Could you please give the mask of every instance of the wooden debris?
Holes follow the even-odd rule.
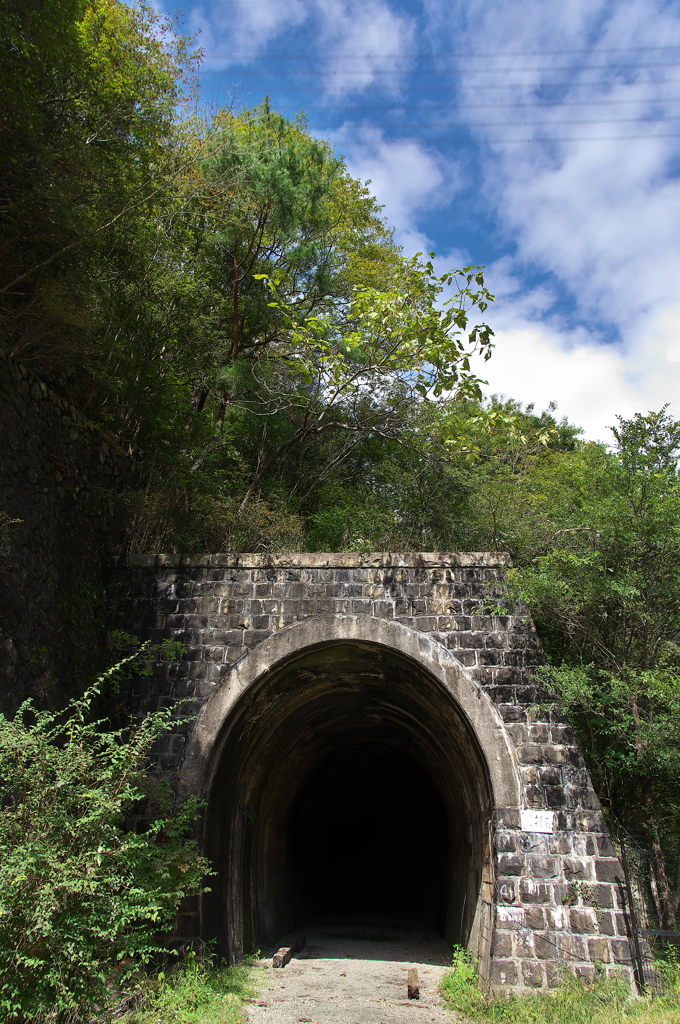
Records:
[[[408,999],[419,999],[419,981],[417,969],[411,968],[408,972]]]
[[[283,968],[291,959],[294,953],[300,951],[304,946],[306,942],[306,935],[300,934],[291,941],[290,945],[281,947],[274,956],[272,963],[273,968]]]

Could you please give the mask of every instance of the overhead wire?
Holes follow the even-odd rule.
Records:
[[[433,145],[463,144],[478,145],[541,143],[597,142],[615,142],[637,140],[643,140],[652,141],[656,140],[680,138],[680,133],[666,133],[655,135],[647,134],[636,135],[597,136],[539,137],[533,137],[518,139],[508,139],[504,138],[492,139],[485,138],[481,139],[467,137],[444,139],[426,140],[428,144]],[[351,140],[353,145],[375,145],[375,140],[357,138]],[[414,141],[409,139],[396,141]],[[338,146],[343,144],[339,141]]]
[[[314,105],[306,106],[304,110],[327,111],[379,111],[392,112],[402,110],[432,110],[459,109],[463,104],[466,110],[475,109],[527,109],[548,111],[567,106],[584,106],[649,104],[654,101],[635,99],[620,100],[588,100],[574,101],[566,100],[550,105],[544,105],[533,103],[492,103],[478,104],[472,103],[426,104],[409,104],[401,103],[378,105]],[[675,103],[680,102],[680,96],[656,101],[659,104]]]
[[[522,51],[434,52],[402,53],[396,54],[378,54],[374,52],[358,53],[315,53],[307,52],[266,54],[243,51],[214,51],[220,55],[248,59],[353,59],[387,59],[391,60],[406,59],[412,60],[423,59],[476,59],[492,57],[522,57],[567,56],[585,54],[597,55],[601,53],[617,53],[680,50],[680,43],[670,45],[658,46],[607,48],[594,47],[580,50],[542,50],[538,49]]]
[[[584,50],[537,50],[418,54],[328,54],[306,53],[251,54],[215,50],[204,59],[211,61],[230,59],[249,60],[261,65],[269,61],[325,61],[330,65],[322,68],[287,67],[286,74],[293,79],[323,76],[329,83],[325,91],[347,93],[355,90],[332,86],[333,79],[372,76],[413,77],[422,75],[437,76],[466,76],[468,89],[481,90],[496,89],[542,91],[557,88],[579,89],[618,85],[653,86],[680,84],[680,79],[652,79],[645,77],[642,82],[603,81],[600,73],[596,81],[583,81],[583,75],[589,73],[639,71],[680,67],[680,43],[631,47],[613,47]],[[577,64],[522,67],[510,67],[384,68],[337,68],[338,61],[428,60],[489,58],[565,56],[587,54],[592,58],[609,53],[648,53],[653,52],[678,51],[679,60],[626,63]],[[562,106],[598,107],[639,103],[663,105],[680,101],[680,97],[636,97],[632,98],[610,97],[557,101],[553,103],[502,102],[430,104],[314,104],[305,110],[349,113],[365,111],[392,113],[411,110],[430,111],[454,109],[523,109],[542,113],[553,112]],[[563,126],[608,125],[629,124],[654,126],[660,123],[680,120],[680,116],[670,114],[646,115],[633,117],[573,118],[568,120],[427,122],[401,123],[380,121],[380,129],[385,131],[499,128],[509,130],[520,128],[558,129]],[[536,137],[517,139],[500,138],[486,139],[470,138],[428,139],[429,144],[503,144],[507,143],[592,141],[611,142],[638,139],[659,139],[680,137],[674,133],[600,136]],[[524,75],[550,71],[572,71],[579,79],[566,82],[475,82],[473,78],[483,75]],[[405,86],[419,92],[450,91],[453,85]],[[309,88],[286,85],[286,91],[307,92]],[[388,92],[388,88],[375,87],[371,82],[371,93]],[[262,70],[255,70],[256,78],[264,78]]]
[[[482,68],[465,68],[465,75],[482,74],[530,74],[547,71],[603,71],[636,70],[655,68],[680,67],[680,61],[626,64],[609,64],[578,66],[536,66],[525,68],[515,68],[511,67],[499,68],[488,67]],[[418,75],[423,74],[445,74],[456,73],[458,69],[416,68],[370,68],[370,74]],[[243,59],[253,62],[287,58],[265,57],[247,57],[237,58],[237,55],[211,53],[202,59],[207,60]],[[334,73],[346,75],[363,75],[367,73],[366,69],[347,69]],[[294,70],[290,73],[298,74],[328,73],[328,69],[324,68],[319,72]],[[339,58],[324,57],[313,58],[304,58],[333,61]],[[376,55],[373,60],[382,59]]]

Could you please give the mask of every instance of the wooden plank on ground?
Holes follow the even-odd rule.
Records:
[[[275,968],[283,968],[291,959],[294,953],[300,951],[304,946],[306,942],[306,935],[301,933],[292,939],[288,946],[282,946],[273,957],[272,966]]]
[[[408,972],[408,999],[419,999],[419,981],[417,969],[411,968]]]

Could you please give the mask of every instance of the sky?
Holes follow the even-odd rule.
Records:
[[[494,355],[478,372],[488,380],[487,394],[502,394],[543,409],[554,400],[558,414],[583,427],[587,438],[608,440],[617,416],[658,409],[667,402],[680,419],[680,5],[652,0],[561,0],[550,4],[540,0],[223,0],[185,0],[184,31],[196,33],[205,54],[201,74],[202,98],[211,105],[255,106],[268,93],[275,109],[291,117],[304,110],[313,133],[332,142],[354,176],[368,181],[405,252],[435,251],[440,270],[470,264],[486,266],[486,284],[498,297],[486,317],[497,335]]]

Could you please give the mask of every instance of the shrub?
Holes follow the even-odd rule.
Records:
[[[252,971],[245,965],[214,967],[207,956],[196,956],[192,951],[185,961],[167,975],[160,974],[141,995],[139,1007],[124,1017],[125,1024],[209,1024],[241,1024],[244,1018],[243,1009],[243,999],[255,995],[255,989],[251,980]]]
[[[196,804],[189,802],[172,812],[167,799],[159,817],[142,833],[125,828],[135,804],[149,792],[147,769],[152,743],[167,726],[171,711],[156,712],[128,727],[114,731],[104,720],[93,720],[92,710],[105,682],[116,674],[134,655],[107,672],[82,697],[72,700],[63,713],[39,711],[27,700],[12,721],[0,716],[0,1018],[6,1022],[77,1021],[93,1006],[106,1006],[112,985],[123,985],[139,966],[166,949],[162,933],[168,931],[182,899],[201,890],[207,865],[186,837],[196,813]]]

